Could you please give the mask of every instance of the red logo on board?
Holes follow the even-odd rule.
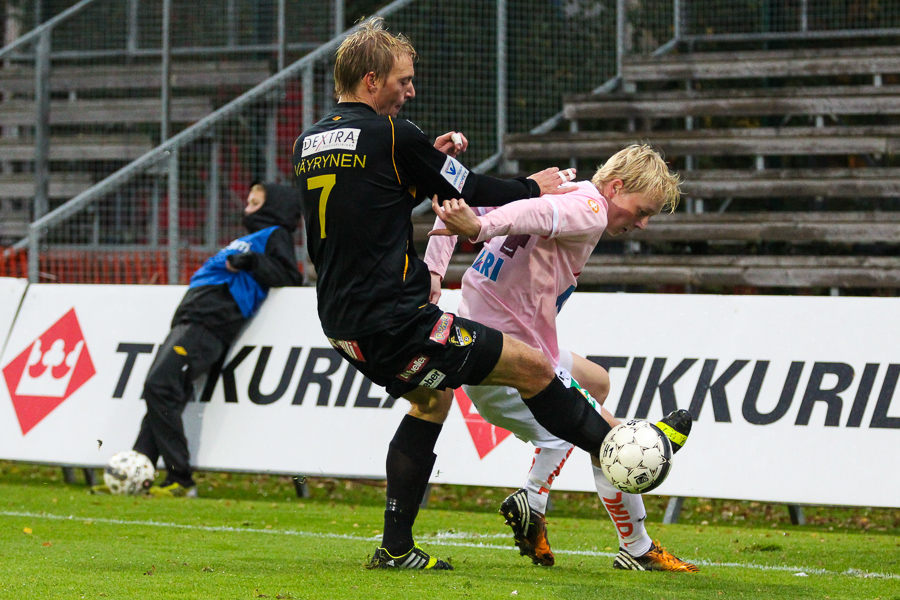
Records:
[[[93,376],[96,372],[88,351],[80,326],[73,308],[49,328],[3,368],[4,377],[23,435],[28,432]]]
[[[488,423],[478,412],[462,388],[456,388],[455,393],[456,399],[462,412],[464,420],[480,459],[484,457],[512,433],[509,431]]]

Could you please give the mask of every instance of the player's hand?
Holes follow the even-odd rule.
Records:
[[[468,140],[462,133],[451,131],[437,137],[434,144],[435,148],[444,153],[454,157],[463,152],[465,152],[468,146]]]
[[[571,186],[559,187],[563,184],[573,181],[576,175],[576,169],[572,168],[561,170],[556,167],[551,167],[531,175],[527,178],[535,180],[539,184],[541,191],[541,195],[548,194],[562,194],[571,191]]]
[[[430,289],[429,302],[437,305],[442,294],[441,289],[442,278],[438,273],[431,272],[431,285]]]
[[[481,232],[481,222],[477,216],[466,203],[464,199],[449,199],[440,203],[436,194],[432,199],[432,208],[434,212],[445,224],[445,229],[435,229],[429,232],[427,236],[440,235],[446,236],[457,235],[462,235],[468,238],[475,238]]]
[[[250,252],[227,255],[226,260],[226,267],[228,271],[232,272],[247,271],[255,269],[258,265],[259,257],[257,253],[252,251]]]

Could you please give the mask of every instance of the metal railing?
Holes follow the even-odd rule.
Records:
[[[265,12],[252,0],[225,0],[213,4],[199,0],[81,0],[0,49],[0,216],[7,224],[0,228],[0,243],[9,235],[10,221],[21,219],[23,212],[33,221],[45,215],[57,199],[65,197],[58,186],[51,198],[51,137],[83,137],[112,132],[142,135],[143,142],[117,159],[104,158],[102,164],[88,156],[55,162],[53,176],[88,187],[148,149],[165,140],[201,113],[238,95],[343,30],[344,0],[274,0]],[[6,38],[14,38],[32,16],[39,22],[42,0],[10,5],[6,12]],[[94,112],[103,99],[119,104],[118,123],[72,116],[78,104],[93,104]],[[304,15],[303,27],[291,32],[285,27],[289,8]],[[220,83],[209,73],[200,84],[191,77],[204,67],[225,72]],[[34,193],[23,197],[21,177],[32,176]],[[22,157],[24,143],[31,142],[33,155]],[[205,19],[211,7],[221,19]],[[188,69],[173,69],[173,65],[194,65]],[[256,22],[243,23],[250,14]],[[33,111],[23,108],[29,102]]]

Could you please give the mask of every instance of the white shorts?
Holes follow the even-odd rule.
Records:
[[[474,386],[464,385],[464,390],[482,417],[488,422],[511,432],[518,438],[539,448],[566,449],[571,448],[572,444],[553,435],[537,422],[529,408],[525,405],[516,389],[505,386]],[[557,372],[567,384],[573,364],[573,358],[568,350],[560,349],[560,361],[557,367]]]

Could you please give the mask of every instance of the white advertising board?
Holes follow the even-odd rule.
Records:
[[[2,352],[27,286],[27,280],[23,279],[0,277],[0,354]]]
[[[675,459],[670,477],[658,490],[659,494],[845,505],[900,506],[900,484],[889,463],[900,448],[900,405],[896,388],[900,371],[900,346],[895,342],[900,323],[897,298],[877,298],[608,294],[574,294],[559,316],[561,344],[580,355],[600,357],[610,368],[612,385],[607,407],[617,416],[657,419],[673,408],[688,408],[695,418],[692,437]]]
[[[689,442],[675,459],[671,476],[656,492],[665,495],[736,498],[795,503],[900,506],[900,484],[892,475],[890,461],[900,444],[900,401],[893,402],[900,366],[900,353],[892,342],[898,323],[895,299],[608,294],[573,294],[560,316],[561,345],[609,367],[613,386],[606,405],[616,416],[656,419],[676,407],[690,409],[697,419]],[[197,468],[354,477],[383,477],[387,446],[409,404],[390,397],[339,359],[318,327],[314,289],[276,289],[230,351],[211,395],[188,405],[184,418]],[[104,464],[114,452],[132,447],[144,410],[140,390],[156,349],[163,340],[184,287],[31,285],[0,362],[4,380],[0,388],[0,458],[87,466]],[[438,443],[433,482],[519,487],[524,482],[532,457],[532,447],[483,422],[463,398],[453,408]],[[590,464],[583,452],[575,452],[556,482],[556,489],[594,490]],[[848,474],[885,472],[877,483],[854,484]],[[447,291],[440,303],[445,310],[455,309],[459,292]]]
[[[39,285],[29,286],[0,362],[3,382],[0,386],[0,454],[3,458],[74,465],[101,465],[117,450],[131,448],[144,412],[139,383],[134,382],[125,390],[131,402],[117,397],[117,379],[127,364],[129,355],[119,346],[138,341],[151,349],[165,338],[173,312],[184,292],[184,288],[163,286]],[[149,357],[142,366],[144,374],[149,366]]]

